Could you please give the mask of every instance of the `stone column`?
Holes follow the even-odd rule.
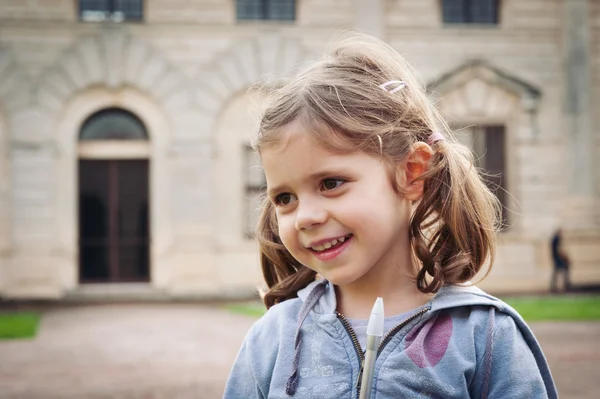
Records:
[[[567,178],[568,199],[563,217],[563,223],[568,230],[595,230],[598,226],[598,212],[595,207],[596,195],[594,184],[594,173],[595,163],[593,157],[594,142],[593,137],[592,98],[591,51],[590,0],[564,0],[563,18],[564,70],[565,75],[564,98],[564,121],[566,146],[570,168]]]
[[[2,118],[0,114],[0,298],[5,288],[6,279],[5,277],[6,263],[8,262],[11,248],[11,229],[12,221],[11,210],[10,187],[11,175],[9,167],[10,155],[7,143],[8,139],[8,133],[4,127]]]
[[[8,132],[4,131],[1,118],[0,119],[0,259],[10,251],[11,243],[11,226],[12,222],[11,217],[11,197],[10,184],[11,180],[10,165],[10,155],[7,142],[8,142]]]
[[[362,32],[384,39],[385,29],[383,10],[383,0],[355,0],[355,26]]]

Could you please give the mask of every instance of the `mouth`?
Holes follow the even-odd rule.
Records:
[[[308,247],[309,251],[316,257],[321,260],[330,260],[338,256],[349,244],[353,237],[352,233],[348,235],[331,240],[314,247]]]
[[[317,246],[310,247],[308,248],[314,252],[321,252],[335,248],[342,245],[344,242],[352,236],[352,234],[348,234],[348,235],[334,239],[331,240],[326,242],[322,242],[321,244]]]

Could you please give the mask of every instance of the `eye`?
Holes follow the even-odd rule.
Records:
[[[294,201],[296,200],[296,196],[290,193],[282,193],[275,196],[275,197],[273,202],[278,206],[285,206],[290,204]]]
[[[321,185],[322,189],[327,190],[331,190],[335,189],[339,187],[346,182],[346,180],[338,178],[330,178],[322,180]]]

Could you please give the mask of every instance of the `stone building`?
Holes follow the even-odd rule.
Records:
[[[253,220],[262,178],[247,144],[253,132],[255,101],[246,91],[254,83],[285,74],[325,49],[329,38],[339,30],[355,27],[383,38],[413,63],[448,119],[480,156],[481,167],[502,177],[495,181],[511,194],[498,193],[510,211],[505,214],[509,228],[500,234],[496,265],[482,287],[494,291],[546,289],[551,269],[549,238],[556,226],[563,225],[572,261],[573,283],[600,283],[600,163],[600,2],[593,0],[263,0],[0,0],[0,296],[6,298],[67,298],[125,296],[176,297],[248,296],[261,281],[256,248],[247,231]]]

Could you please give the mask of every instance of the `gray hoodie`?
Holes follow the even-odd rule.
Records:
[[[543,353],[532,332],[517,312],[506,304],[475,287],[448,286],[443,288],[424,306],[415,310],[405,321],[395,328],[382,340],[375,366],[371,398],[558,398],[557,392]],[[333,285],[324,280],[317,280],[298,293],[298,298],[288,300],[274,306],[251,328],[244,341],[230,375],[223,398],[359,398],[361,365],[364,355],[348,322],[336,312],[336,300]]]

